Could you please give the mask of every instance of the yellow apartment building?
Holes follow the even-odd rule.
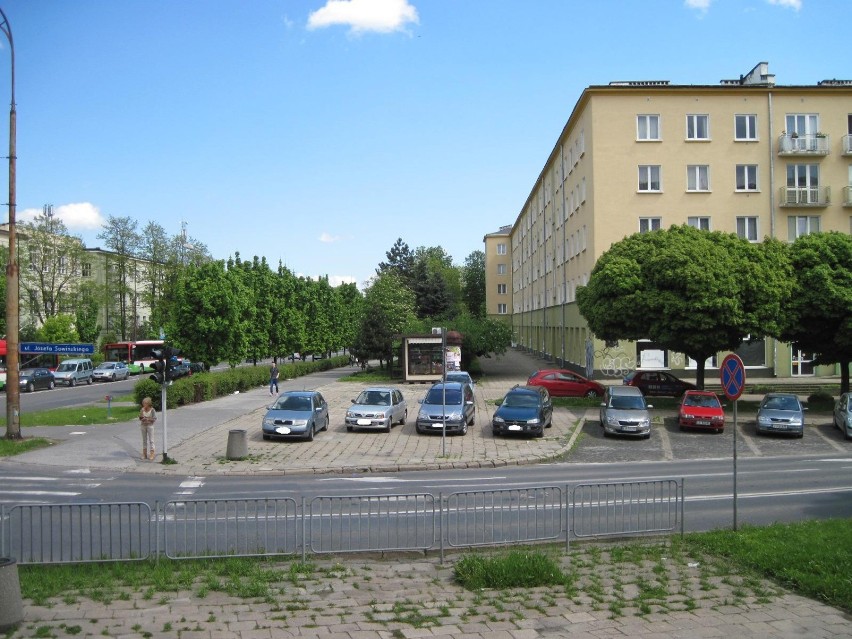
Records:
[[[633,369],[667,369],[688,377],[694,373],[696,363],[647,341],[608,343],[595,339],[577,310],[576,289],[586,284],[597,258],[616,242],[629,235],[683,224],[736,234],[756,243],[767,237],[791,241],[800,235],[820,231],[852,232],[852,80],[826,80],[805,86],[779,86],[763,61],[745,75],[713,85],[675,85],[665,81],[621,81],[584,89],[513,224],[484,236],[488,315],[511,322],[516,345],[553,359],[557,364],[600,377],[618,378]],[[751,375],[788,377],[837,374],[835,366],[815,366],[813,353],[771,339],[747,341],[737,351]],[[708,379],[726,354],[719,353],[707,363]]]

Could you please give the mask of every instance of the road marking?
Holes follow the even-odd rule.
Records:
[[[185,496],[192,495],[197,491],[197,489],[204,485],[205,478],[194,476],[186,479],[181,483],[175,493],[177,495]]]

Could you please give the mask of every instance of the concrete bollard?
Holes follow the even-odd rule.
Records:
[[[17,566],[15,559],[0,557],[0,633],[4,633],[16,627],[23,620],[23,610]]]
[[[229,431],[226,452],[226,460],[240,460],[244,459],[248,456],[247,439],[246,430],[240,429],[233,429]]]

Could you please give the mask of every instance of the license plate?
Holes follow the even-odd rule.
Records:
[[[712,423],[710,421],[706,420],[697,420],[696,423],[697,425],[702,426],[708,426]]]
[[[283,434],[281,435],[289,434],[291,431],[289,427],[284,426],[280,426],[275,429],[278,434]]]
[[[372,424],[372,421],[368,419],[358,419],[357,421],[357,425],[363,426],[367,426]]]
[[[635,426],[624,426],[623,425],[622,430],[627,431],[634,431],[638,428]]]
[[[521,431],[522,429],[523,428],[519,425],[509,425],[508,428],[509,431]]]
[[[432,428],[442,429],[443,427],[443,423],[434,423],[436,424],[432,424]]]

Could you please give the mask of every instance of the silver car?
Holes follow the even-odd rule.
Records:
[[[404,425],[407,419],[407,404],[400,390],[392,387],[372,387],[363,390],[352,402],[346,413],[345,420],[347,431],[352,431],[356,428],[361,429],[380,429],[386,432],[390,432],[393,425],[397,423]]]
[[[833,414],[834,423],[842,432],[846,440],[852,440],[852,393],[844,393],[835,404]]]
[[[605,392],[604,400],[600,405],[599,415],[604,437],[614,434],[636,436],[650,439],[650,424],[651,420],[649,410],[654,407],[646,403],[645,398],[639,388],[631,386],[608,386]]]
[[[757,412],[756,429],[758,434],[768,433],[772,432],[777,433],[790,434],[802,438],[804,431],[804,413],[805,409],[795,394],[785,393],[768,393],[762,400]]]
[[[129,377],[129,370],[126,364],[122,362],[103,362],[96,367],[91,374],[94,381],[113,381],[124,380]]]

